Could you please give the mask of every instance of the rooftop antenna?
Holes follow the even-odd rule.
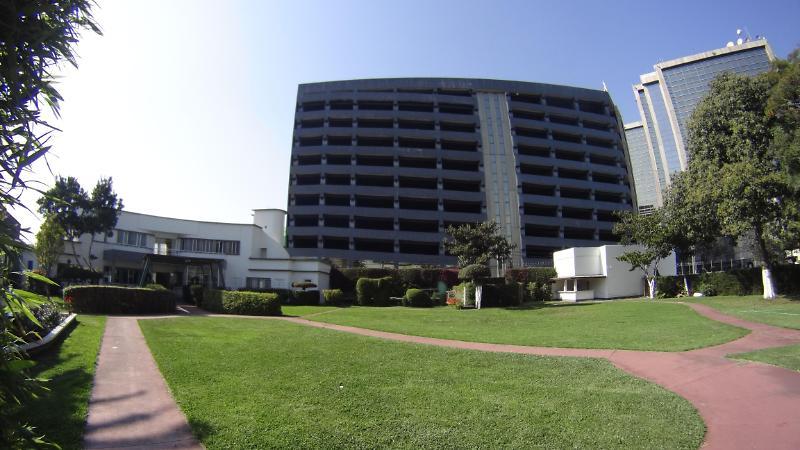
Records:
[[[742,45],[744,42],[743,38],[741,37],[742,33],[742,31],[741,29],[737,29],[736,32],[737,36],[736,43],[738,45]]]
[[[606,84],[604,80],[602,82],[603,90],[604,92],[608,92],[608,89]]]

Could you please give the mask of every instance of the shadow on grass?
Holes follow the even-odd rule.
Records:
[[[194,436],[201,442],[212,436],[216,434],[216,430],[214,426],[208,422],[201,419],[192,418],[188,420],[191,429]]]
[[[595,302],[589,303],[577,303],[545,302],[532,302],[517,306],[504,307],[501,309],[510,310],[536,310],[550,308],[562,308],[581,307],[594,306],[600,303]]]

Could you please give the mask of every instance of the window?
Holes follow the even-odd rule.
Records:
[[[182,251],[200,253],[211,253],[231,255],[240,255],[240,241],[215,240],[190,238],[179,238],[179,250]]]
[[[138,232],[115,229],[116,239],[116,243],[123,245],[133,246],[140,247],[148,248],[148,234]]]
[[[246,289],[271,289],[271,279],[267,278],[247,277],[246,280]]]

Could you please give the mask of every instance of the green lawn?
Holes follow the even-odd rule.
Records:
[[[44,393],[32,403],[25,406],[23,412],[24,420],[33,425],[51,441],[57,443],[64,449],[80,449],[88,407],[98,350],[105,325],[105,317],[80,315],[77,319],[78,323],[63,342],[34,357],[37,363],[32,375],[51,380],[45,384],[51,390]]]
[[[303,316],[331,311],[338,309],[340,309],[334,306],[298,306],[282,305],[281,308],[284,316],[294,316],[296,317]]]
[[[714,308],[721,312],[747,320],[788,328],[800,329],[800,299],[782,297],[772,300],[764,300],[759,294],[749,296],[726,296],[676,299],[683,301],[690,301],[705,304]]]
[[[762,362],[786,368],[791,370],[800,371],[800,344],[773,348],[750,352],[728,355],[729,358],[740,359]]]
[[[655,385],[627,375],[606,361],[580,358],[552,358],[467,351],[393,342],[319,329],[274,320],[192,317],[188,318],[143,320],[139,323],[161,371],[198,437],[207,448],[564,448],[698,448],[704,436],[704,424],[688,401]]]
[[[723,343],[744,336],[748,331],[703,318],[685,305],[640,301],[616,301],[612,302],[568,304],[546,304],[517,309],[489,308],[478,310],[458,310],[446,307],[430,308],[395,308],[353,307],[308,318],[318,321],[421,336],[481,342],[557,347],[630,349],[639,350],[681,351]]]

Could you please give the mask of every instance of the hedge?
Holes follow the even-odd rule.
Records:
[[[393,285],[394,281],[392,277],[385,277],[381,278],[360,278],[356,284],[357,304],[364,306],[388,306],[392,304],[390,297],[395,289]]]
[[[485,278],[491,275],[489,267],[481,264],[473,264],[463,267],[458,273],[458,278],[462,280],[474,280],[478,278]]]
[[[72,312],[81,313],[110,314],[134,314],[171,313],[175,311],[176,305],[176,297],[172,292],[165,290],[156,290],[141,288],[132,288],[113,286],[99,286],[90,285],[86,286],[72,286],[64,289],[64,301],[69,304]]]
[[[557,276],[555,269],[551,267],[529,267],[531,268],[508,269],[505,273],[506,280],[511,281],[515,281],[524,285],[529,283],[550,284],[554,281],[551,280]]]
[[[401,269],[385,268],[354,268],[342,269],[332,268],[330,276],[330,288],[339,289],[346,293],[355,291],[357,280],[361,278],[379,278],[390,277],[400,286],[406,288],[434,289],[438,287],[439,282],[444,282],[448,288],[458,283],[458,269],[452,268],[405,268]]]
[[[311,290],[309,291],[293,291],[290,297],[289,304],[296,305],[320,305],[320,291],[316,290]]]
[[[208,289],[203,292],[202,308],[208,311],[216,313],[246,315],[269,316],[278,316],[282,315],[281,306],[277,294],[269,293],[242,291],[227,291]]]
[[[326,305],[331,305],[335,306],[342,305],[345,301],[345,295],[341,289],[326,289],[322,291],[325,306]]]
[[[433,305],[431,298],[428,292],[424,290],[412,288],[407,290],[403,302],[403,306],[418,307],[432,307]]]
[[[521,304],[523,300],[523,293],[521,285],[514,281],[503,284],[491,284],[483,285],[482,289],[481,304],[482,307],[504,307],[517,306]]]

